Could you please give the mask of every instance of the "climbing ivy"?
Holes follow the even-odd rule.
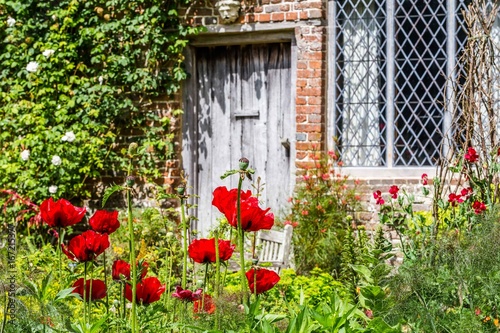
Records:
[[[142,175],[157,176],[156,163],[171,156],[173,136],[171,124],[180,111],[163,114],[153,111],[154,102],[177,93],[180,83],[185,77],[182,52],[188,43],[187,35],[197,33],[197,28],[182,25],[176,9],[190,0],[45,0],[0,0],[0,189],[11,189],[37,202],[49,196],[81,199],[89,197],[88,181],[97,178],[109,170],[125,170],[125,155],[120,151],[132,140],[137,141],[143,154],[139,163]]]

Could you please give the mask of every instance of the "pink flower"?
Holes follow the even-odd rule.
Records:
[[[304,181],[308,181],[310,178],[310,176],[308,175],[303,175],[303,179]]]
[[[428,176],[425,172],[423,175],[422,173],[421,180],[423,186],[428,185]]]
[[[474,148],[470,147],[469,147],[466,154],[464,156],[465,160],[466,160],[471,163],[474,163],[478,161],[479,157],[479,156]]]
[[[177,298],[183,301],[189,302],[193,302],[200,299],[202,294],[202,288],[198,289],[194,292],[190,290],[186,289],[183,289],[179,286],[177,286],[175,291],[172,295],[172,297]]]
[[[486,210],[487,209],[486,205],[482,202],[478,201],[475,201],[472,206],[472,207],[474,210],[475,214],[480,214]]]
[[[301,213],[301,215],[305,216],[309,215],[309,214],[308,210],[303,210]]]
[[[325,181],[330,179],[330,175],[328,174],[322,174],[322,179],[325,180]]]
[[[392,198],[395,199],[399,196],[398,195],[399,190],[398,186],[394,185],[390,187],[389,192],[390,193]]]
[[[383,205],[385,202],[383,198],[382,197],[381,191],[380,190],[376,190],[378,191],[373,192],[373,196],[375,200],[376,198],[376,204],[381,205]]]

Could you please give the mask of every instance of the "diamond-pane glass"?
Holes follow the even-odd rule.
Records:
[[[447,13],[445,0],[419,1],[398,0],[395,15],[395,53],[396,73],[395,84],[396,88],[395,103],[395,146],[394,164],[400,166],[413,165],[418,166],[435,164],[439,156],[439,148],[442,141],[442,133],[444,90],[446,84],[447,44],[447,33],[446,29]]]
[[[340,0],[336,2],[335,33],[336,52],[335,73],[335,138],[344,163],[348,166],[418,166],[435,165],[438,159],[443,136],[444,95],[447,82],[447,64],[450,56],[456,59],[463,49],[466,37],[462,14],[468,0],[457,0],[455,8],[456,30],[451,38],[447,29],[448,10],[446,0],[392,0],[395,10],[391,17],[386,14],[386,0]],[[456,39],[455,55],[447,55],[447,38]],[[387,155],[387,133],[393,133],[395,142],[389,142],[394,151]],[[391,58],[395,69],[394,76],[387,77],[387,62]],[[387,105],[394,109],[394,120],[391,124],[387,122]],[[394,100],[386,100],[386,87],[394,87]],[[394,49],[387,48],[387,38],[394,38]],[[389,24],[394,30],[394,36],[388,36],[386,31]],[[457,73],[464,71],[458,63]]]
[[[385,55],[385,21],[386,17],[384,1],[353,0],[351,1],[339,1],[337,5],[337,15],[335,19],[336,29],[336,46],[337,50],[336,63],[336,128],[338,148],[342,155],[342,159],[346,166],[376,166],[385,165],[385,93],[385,75],[384,71]]]

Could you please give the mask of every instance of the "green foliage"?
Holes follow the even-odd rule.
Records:
[[[497,212],[491,212],[486,216],[481,217],[479,227],[471,231],[462,234],[454,233],[441,237],[440,242],[433,244],[433,249],[436,254],[434,264],[430,266],[426,260],[407,261],[399,268],[398,274],[393,276],[390,282],[391,298],[393,306],[388,315],[388,319],[393,322],[401,321],[417,332],[497,332],[498,328],[500,315],[498,311],[500,304],[500,298],[498,294],[498,286],[500,282],[500,246],[498,242],[500,235]]]
[[[12,189],[36,203],[49,196],[83,199],[90,196],[86,181],[100,177],[104,172],[114,170],[116,175],[126,168],[126,158],[118,145],[131,133],[138,142],[141,159],[137,163],[141,175],[157,176],[156,162],[172,156],[175,119],[182,112],[178,110],[161,114],[150,107],[156,98],[166,98],[177,91],[179,84],[186,76],[182,66],[183,59],[182,52],[187,44],[186,36],[198,30],[181,25],[176,9],[188,0],[163,1],[155,0],[132,2],[124,0],[100,1],[76,1],[0,0],[0,145],[2,152],[0,159],[0,188]]]
[[[298,187],[292,201],[292,212],[287,218],[287,222],[295,226],[293,236],[294,252],[297,271],[301,274],[305,274],[316,267],[332,274],[340,275],[341,255],[344,240],[347,236],[347,228],[352,220],[352,213],[360,207],[359,198],[356,194],[356,182],[351,184],[348,177],[341,173],[341,163],[333,151],[326,154],[316,153],[315,167],[308,170],[303,177],[303,181]]]

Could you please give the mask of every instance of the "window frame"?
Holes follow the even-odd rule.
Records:
[[[386,129],[385,165],[368,167],[360,166],[348,166],[344,167],[351,175],[366,178],[377,178],[419,176],[423,173],[435,174],[437,165],[431,166],[395,165],[395,121],[396,86],[395,82],[396,72],[396,58],[395,31],[396,25],[395,16],[397,0],[385,0],[385,11],[387,16],[385,28],[386,35],[393,38],[387,38],[385,50],[386,54],[386,77],[385,98],[387,102],[386,109]],[[328,23],[327,66],[327,93],[326,140],[327,147],[330,151],[336,147],[334,140],[335,131],[335,119],[337,95],[335,83],[337,77],[336,73],[337,49],[336,43],[337,29],[335,22],[337,15],[337,0],[329,0],[327,8]],[[457,7],[463,6],[464,0],[446,0],[442,2],[446,5],[446,48],[447,60],[445,68],[447,78],[456,77],[457,51],[456,35],[457,31]],[[443,109],[442,131],[443,135],[443,143],[442,154],[446,154],[448,150],[446,143],[448,134],[451,127],[451,115],[455,107],[453,96],[453,80],[447,80],[444,96],[447,102]]]

